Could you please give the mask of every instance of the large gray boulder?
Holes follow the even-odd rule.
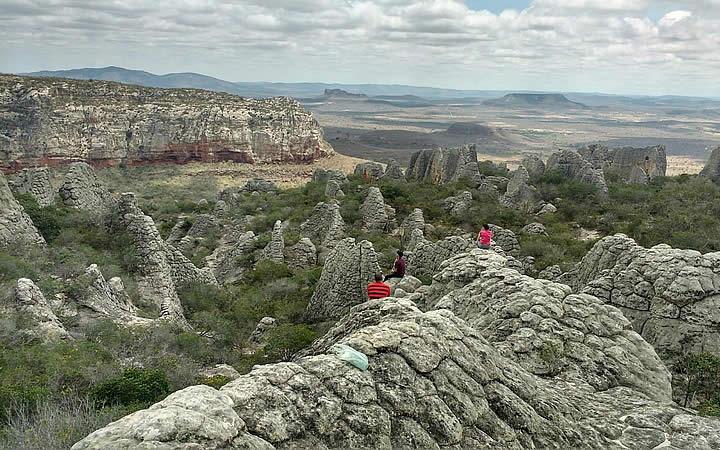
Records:
[[[303,236],[311,239],[312,241],[325,247],[331,247],[344,236],[345,223],[340,213],[340,207],[338,203],[334,201],[318,203],[314,208],[309,218],[301,224],[300,231]]]
[[[392,160],[386,167],[381,180],[388,181],[396,181],[405,180],[405,174],[403,170],[395,160]]]
[[[334,179],[328,180],[326,185],[325,194],[328,198],[333,199],[341,199],[345,197],[345,194],[342,189],[341,185],[338,181]]]
[[[220,240],[218,245],[211,255],[206,258],[206,265],[220,284],[230,284],[241,281],[252,269],[255,261],[251,258],[256,249],[257,237],[252,231],[244,231],[243,227],[230,225]]]
[[[315,182],[326,183],[332,180],[336,181],[336,182],[341,185],[349,181],[348,180],[346,174],[342,171],[319,168],[314,170],[311,181]]]
[[[284,262],[284,254],[285,246],[283,234],[284,229],[282,221],[278,220],[274,224],[271,236],[271,240],[262,251],[262,259],[267,259],[276,262]]]
[[[445,210],[455,217],[463,217],[469,210],[472,205],[473,198],[471,191],[462,191],[455,195],[444,199],[442,203]]]
[[[43,245],[45,241],[38,231],[30,218],[25,212],[23,208],[14,197],[3,174],[0,172],[0,249],[9,247],[29,245]]]
[[[356,165],[354,171],[354,175],[362,178],[367,181],[375,181],[381,178],[384,174],[384,168],[382,164],[376,162],[368,161]]]
[[[665,147],[661,145],[641,148],[633,147],[627,147],[611,149],[601,145],[595,144],[577,150],[595,169],[603,169],[605,176],[613,176],[626,183],[633,184],[646,184],[653,178],[666,175],[667,161]]]
[[[240,188],[240,192],[255,193],[253,192],[264,193],[276,192],[278,189],[277,185],[274,182],[260,178],[253,178],[248,180],[242,188]]]
[[[400,231],[403,244],[406,246],[412,237],[414,230],[419,230],[424,233],[425,227],[425,223],[423,211],[419,208],[415,208],[403,221],[400,227]]]
[[[101,219],[115,210],[116,202],[107,188],[100,182],[91,166],[83,162],[77,162],[72,164],[70,170],[66,175],[63,183],[59,190],[60,196],[65,206],[78,209],[84,210]]]
[[[520,165],[526,169],[529,175],[530,179],[534,180],[540,178],[544,174],[545,170],[545,164],[539,155],[535,154],[528,154],[522,157]]]
[[[364,230],[371,232],[388,232],[394,230],[397,226],[395,219],[395,209],[385,203],[384,198],[379,188],[372,186],[368,189],[365,200],[360,208],[360,213]]]
[[[19,194],[30,194],[37,202],[39,206],[44,207],[52,205],[55,201],[56,191],[51,184],[50,173],[47,168],[30,168],[28,169],[23,169],[20,173],[16,175],[11,184],[12,191]]]
[[[711,154],[708,160],[705,164],[704,167],[700,173],[700,176],[706,177],[711,179],[716,180],[720,178],[720,146],[719,146],[712,150]]]
[[[212,236],[220,230],[220,224],[216,216],[211,214],[201,214],[194,218],[194,221],[183,237],[175,244],[184,254],[189,255],[193,254],[197,248],[201,246]],[[170,238],[174,238],[172,231],[167,243],[172,243]]]
[[[536,211],[542,207],[542,199],[537,189],[529,184],[530,177],[525,167],[521,165],[517,169],[508,183],[506,193],[501,197],[500,202],[504,206],[527,213],[531,213]]]
[[[7,317],[14,313],[19,315],[21,325],[17,331],[26,338],[45,343],[51,343],[72,338],[53,310],[50,304],[36,284],[31,279],[21,278],[16,283],[13,305],[0,305],[0,311],[7,310],[2,316]]]
[[[456,148],[440,148],[432,150],[422,150],[415,153],[411,156],[411,160],[405,175],[408,180],[422,181],[437,184],[442,184],[454,182],[464,179],[468,181],[474,186],[478,186],[481,181],[478,165],[477,153],[475,145],[467,145]]]
[[[354,238],[340,240],[327,256],[320,279],[317,284],[306,310],[306,318],[311,321],[331,320],[340,318],[352,307],[367,300],[367,284],[373,280],[374,274],[380,271],[378,259],[372,244],[367,241],[356,242]]]
[[[423,232],[419,229],[413,230],[411,238],[407,245],[407,272],[414,276],[433,276],[437,271],[443,261],[455,255],[467,252],[471,249],[477,247],[474,240],[466,237],[456,236],[450,236],[436,242],[431,242],[425,238]]]
[[[513,231],[506,229],[494,224],[489,224],[490,228],[493,233],[493,242],[508,254],[517,255],[520,249],[520,245],[516,235]]]
[[[648,375],[650,382],[640,391],[632,379],[626,387],[609,382],[607,388],[597,389],[582,377],[593,372],[590,367],[568,381],[559,376],[538,376],[506,356],[478,330],[448,310],[421,311],[410,301],[392,298],[358,304],[302,356],[291,362],[259,366],[216,391],[208,386],[195,386],[178,391],[161,402],[116,421],[95,432],[73,446],[73,450],[135,448],[314,448],[325,449],[366,448],[653,448],[661,444],[674,448],[716,448],[720,443],[720,420],[696,416],[669,403],[667,386],[653,377],[661,364],[650,348],[622,339],[622,315],[597,313],[608,322],[597,324],[597,329],[572,334],[567,338],[608,332],[600,338],[596,352],[613,363],[613,351],[617,356],[640,350],[627,368],[622,362],[616,367],[638,370],[638,375]],[[365,372],[329,353],[335,343],[347,344],[368,356],[369,366]],[[576,295],[575,303],[565,300],[558,311],[595,312],[596,304]],[[614,340],[615,348],[605,348],[603,343]],[[505,298],[508,309],[513,307],[512,298]],[[657,389],[650,395],[643,393],[652,386]]]
[[[603,171],[601,168],[595,168],[577,152],[572,150],[560,150],[549,157],[547,164],[546,171],[557,171],[568,178],[578,182],[591,185],[595,187],[599,196],[606,198],[608,191]]]
[[[312,241],[308,238],[301,238],[296,244],[285,249],[285,260],[290,270],[305,270],[317,266],[317,250]]]

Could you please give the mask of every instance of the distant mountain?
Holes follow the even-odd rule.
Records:
[[[369,97],[364,94],[360,94],[352,93],[342,89],[325,89],[323,96],[326,98],[331,98],[362,99],[366,99]]]
[[[589,107],[581,103],[571,101],[562,94],[530,93],[511,93],[500,98],[483,101],[484,105],[501,107],[520,108],[532,107],[535,108],[551,108],[555,109],[560,108],[585,109]]]

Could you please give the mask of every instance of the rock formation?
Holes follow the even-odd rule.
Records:
[[[167,243],[176,246],[178,246],[183,237],[187,235],[188,231],[192,226],[186,215],[179,215],[176,223],[171,230],[166,240]]]
[[[340,205],[333,201],[318,203],[313,210],[310,217],[300,225],[300,231],[302,235],[325,247],[331,247],[344,236],[345,223],[340,213]]]
[[[603,169],[605,176],[613,176],[626,183],[637,184],[647,184],[651,178],[666,175],[667,161],[665,147],[661,145],[641,148],[629,147],[610,149],[602,145],[595,144],[577,150],[595,169]]]
[[[461,217],[466,214],[472,205],[473,198],[471,191],[463,191],[453,196],[449,197],[443,200],[443,208],[455,217]]]
[[[517,169],[508,184],[506,192],[500,200],[501,204],[509,208],[513,208],[526,213],[532,213],[542,207],[542,201],[540,195],[535,187],[529,184],[530,177],[525,167],[521,165]]]
[[[115,200],[107,189],[98,179],[93,169],[87,164],[83,162],[77,162],[72,164],[70,170],[66,175],[63,183],[59,190],[60,196],[64,204],[68,207],[84,210],[96,216],[101,218],[112,212],[116,204]]]
[[[306,318],[311,321],[333,320],[342,317],[352,307],[367,300],[367,284],[372,281],[375,273],[380,272],[377,256],[372,244],[367,241],[356,242],[354,238],[340,240],[327,256],[320,279],[317,284],[306,311]]]
[[[259,178],[253,178],[248,180],[244,186],[240,188],[240,192],[245,192],[250,193],[257,192],[261,193],[276,192],[278,189],[277,185],[274,182]]]
[[[457,148],[426,150],[418,151],[412,155],[406,174],[408,180],[424,181],[436,184],[444,184],[465,179],[475,186],[479,185],[481,180],[479,172],[476,149],[474,144]]]
[[[341,185],[349,181],[348,180],[346,174],[342,171],[319,168],[314,170],[312,177],[312,182],[326,183],[331,180],[335,180]]]
[[[407,270],[409,274],[416,276],[431,276],[436,273],[442,262],[454,255],[467,252],[471,249],[476,247],[475,242],[471,239],[458,236],[451,236],[436,242],[431,242],[426,239],[420,229],[415,229],[407,246]]]
[[[534,222],[523,227],[521,231],[527,234],[539,235],[543,235],[547,236],[547,232],[545,227],[542,223]]]
[[[544,269],[538,274],[538,278],[553,281],[560,279],[563,273],[561,267],[557,265],[553,265]]]
[[[364,229],[370,232],[388,232],[394,230],[397,226],[395,219],[395,209],[390,206],[385,204],[383,196],[379,188],[372,186],[368,190],[364,203],[360,206],[360,213]]]
[[[551,203],[547,203],[538,211],[537,215],[541,215],[553,213],[557,212],[557,207],[556,207]]]
[[[700,173],[700,176],[706,177],[715,180],[720,178],[720,146],[713,149],[709,158],[704,167]]]
[[[342,189],[341,185],[336,179],[331,179],[327,181],[325,192],[325,195],[330,199],[341,199],[345,197],[345,194]]]
[[[572,180],[578,182],[591,185],[597,188],[598,195],[605,197],[608,192],[607,187],[602,169],[595,169],[577,152],[570,150],[560,150],[550,156],[547,163],[546,172],[557,171]]]
[[[489,224],[490,228],[493,233],[493,240],[497,246],[499,246],[505,252],[511,254],[516,254],[520,249],[520,245],[515,233],[510,230],[505,229],[497,225]]]
[[[56,192],[51,183],[50,174],[47,168],[36,168],[32,169],[24,169],[16,175],[11,184],[12,191],[19,194],[30,194],[37,202],[39,206],[46,207],[54,204],[55,200]]]
[[[246,273],[252,269],[254,262],[251,257],[256,248],[257,236],[251,231],[244,232],[243,227],[231,226],[228,232],[224,234],[214,252],[206,258],[206,263],[207,267],[212,273],[219,283],[224,284],[231,284],[242,280]]]
[[[257,347],[263,345],[267,339],[267,332],[277,327],[277,320],[272,317],[263,317],[258,323],[256,327],[253,331],[248,339],[249,343],[253,346]]]
[[[368,161],[356,165],[354,171],[354,175],[368,181],[374,181],[379,179],[383,176],[384,172],[384,168],[382,164],[376,162]]]
[[[309,238],[302,238],[294,245],[285,249],[285,260],[290,270],[305,270],[314,267],[317,263],[317,251],[315,246]]]
[[[194,221],[183,237],[176,244],[177,248],[185,254],[192,254],[196,248],[213,235],[219,230],[220,225],[216,216],[209,214],[201,214],[196,217]],[[167,242],[172,244],[170,237],[174,238],[172,230]]]
[[[25,212],[23,208],[14,197],[4,176],[0,172],[0,249],[12,246],[33,245],[43,245],[45,241],[38,231],[30,218]]]
[[[199,376],[204,378],[223,377],[234,380],[240,377],[241,375],[236,369],[229,365],[225,364],[218,364],[212,367],[207,368],[199,372]]]
[[[281,221],[277,220],[274,225],[272,231],[271,240],[262,251],[262,259],[267,259],[276,262],[284,262],[284,252],[285,246],[283,234],[284,228]]]
[[[720,252],[702,254],[693,250],[675,249],[663,244],[648,249],[638,245],[622,233],[599,240],[572,272],[563,275],[562,280],[567,281],[577,290],[591,294],[620,309],[631,322],[635,330],[654,346],[660,356],[670,363],[683,354],[706,351],[720,353],[720,265]]]
[[[105,167],[119,164],[138,165],[155,162],[230,161],[256,163],[285,162],[309,162],[333,153],[331,146],[325,141],[319,123],[296,101],[286,97],[263,99],[243,98],[228,94],[190,89],[159,89],[99,81],[85,81],[51,78],[34,78],[3,75],[0,79],[0,114],[9,118],[0,124],[0,134],[7,138],[0,140],[0,168],[12,170],[41,165],[55,165],[82,159],[97,167]]]
[[[544,174],[545,170],[545,164],[539,155],[533,154],[528,154],[523,157],[521,161],[520,165],[526,169],[529,175],[530,179],[534,180],[540,178]]]
[[[417,229],[424,233],[425,227],[425,222],[423,212],[420,208],[415,208],[403,221],[400,228],[401,235],[403,244],[407,245],[413,235],[413,231]]]
[[[14,308],[15,312],[20,314],[21,323],[28,325],[22,327],[18,331],[29,339],[36,340],[45,343],[55,342],[65,339],[70,339],[71,337],[52,309],[50,304],[41,291],[31,279],[22,278],[17,281],[15,289],[15,303]],[[5,313],[3,316],[7,317]]]
[[[382,177],[383,180],[392,181],[396,181],[405,180],[405,175],[403,170],[395,160],[392,160],[386,167],[384,173]]]
[[[588,351],[633,372],[627,387],[603,372],[596,378],[592,366],[580,371],[571,382],[556,376],[537,376],[502,354],[509,351],[503,342],[491,343],[477,330],[448,310],[420,311],[410,300],[390,299],[363,303],[355,308],[297,360],[259,367],[217,390],[207,386],[195,386],[176,392],[150,408],[133,413],[93,433],[73,446],[73,450],[127,447],[287,448],[652,448],[663,445],[673,448],[713,448],[720,445],[720,420],[697,416],[670,403],[667,375],[654,352],[635,335],[625,333],[622,315],[579,295],[570,299],[542,297],[536,307],[549,306],[538,314],[541,328],[566,317],[554,318],[553,312],[567,313],[568,320],[585,313],[602,320],[591,330],[579,330],[570,325],[562,325],[570,333],[565,340],[587,336],[599,345]],[[328,353],[335,343],[344,343],[369,356],[369,369],[364,372]],[[604,389],[596,389],[591,381],[609,381]],[[636,379],[652,380],[644,387],[637,386]],[[506,308],[514,312],[512,298],[506,298]],[[503,320],[492,320],[489,326],[503,325]],[[491,301],[494,310],[502,305]],[[494,345],[504,346],[501,352]]]

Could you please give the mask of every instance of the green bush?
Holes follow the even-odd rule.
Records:
[[[92,395],[95,400],[101,403],[113,405],[118,404],[122,405],[145,404],[153,403],[165,397],[170,391],[170,386],[166,374],[162,370],[154,369],[131,368],[126,370],[118,377],[105,381],[92,389]]]
[[[213,388],[218,389],[233,380],[227,376],[219,375],[214,376],[205,378],[200,381],[200,384],[202,384],[213,387]]]
[[[311,344],[317,336],[315,331],[311,327],[304,325],[283,324],[269,331],[267,335],[267,343],[262,350],[265,357],[275,361],[288,361],[292,355]]]
[[[15,197],[23,207],[25,211],[32,220],[38,230],[47,242],[52,242],[60,233],[63,225],[62,221],[68,213],[67,209],[53,206],[41,207],[31,194],[20,194]]]
[[[674,375],[673,379],[675,396],[683,406],[690,407],[698,406],[701,413],[708,415],[720,415],[720,356],[709,353],[689,353],[681,356],[675,364],[673,368]]]
[[[269,260],[260,260],[257,264],[250,277],[252,283],[257,284],[264,284],[279,279],[288,277],[292,275],[286,264]]]

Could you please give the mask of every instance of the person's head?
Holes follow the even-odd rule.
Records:
[[[382,282],[384,278],[382,273],[377,272],[376,274],[375,272],[374,278],[375,282]]]
[[[482,227],[484,230],[488,230],[490,229],[488,224],[483,224]]]
[[[399,250],[397,252],[397,256],[400,258],[402,258],[404,254],[403,251]]]

